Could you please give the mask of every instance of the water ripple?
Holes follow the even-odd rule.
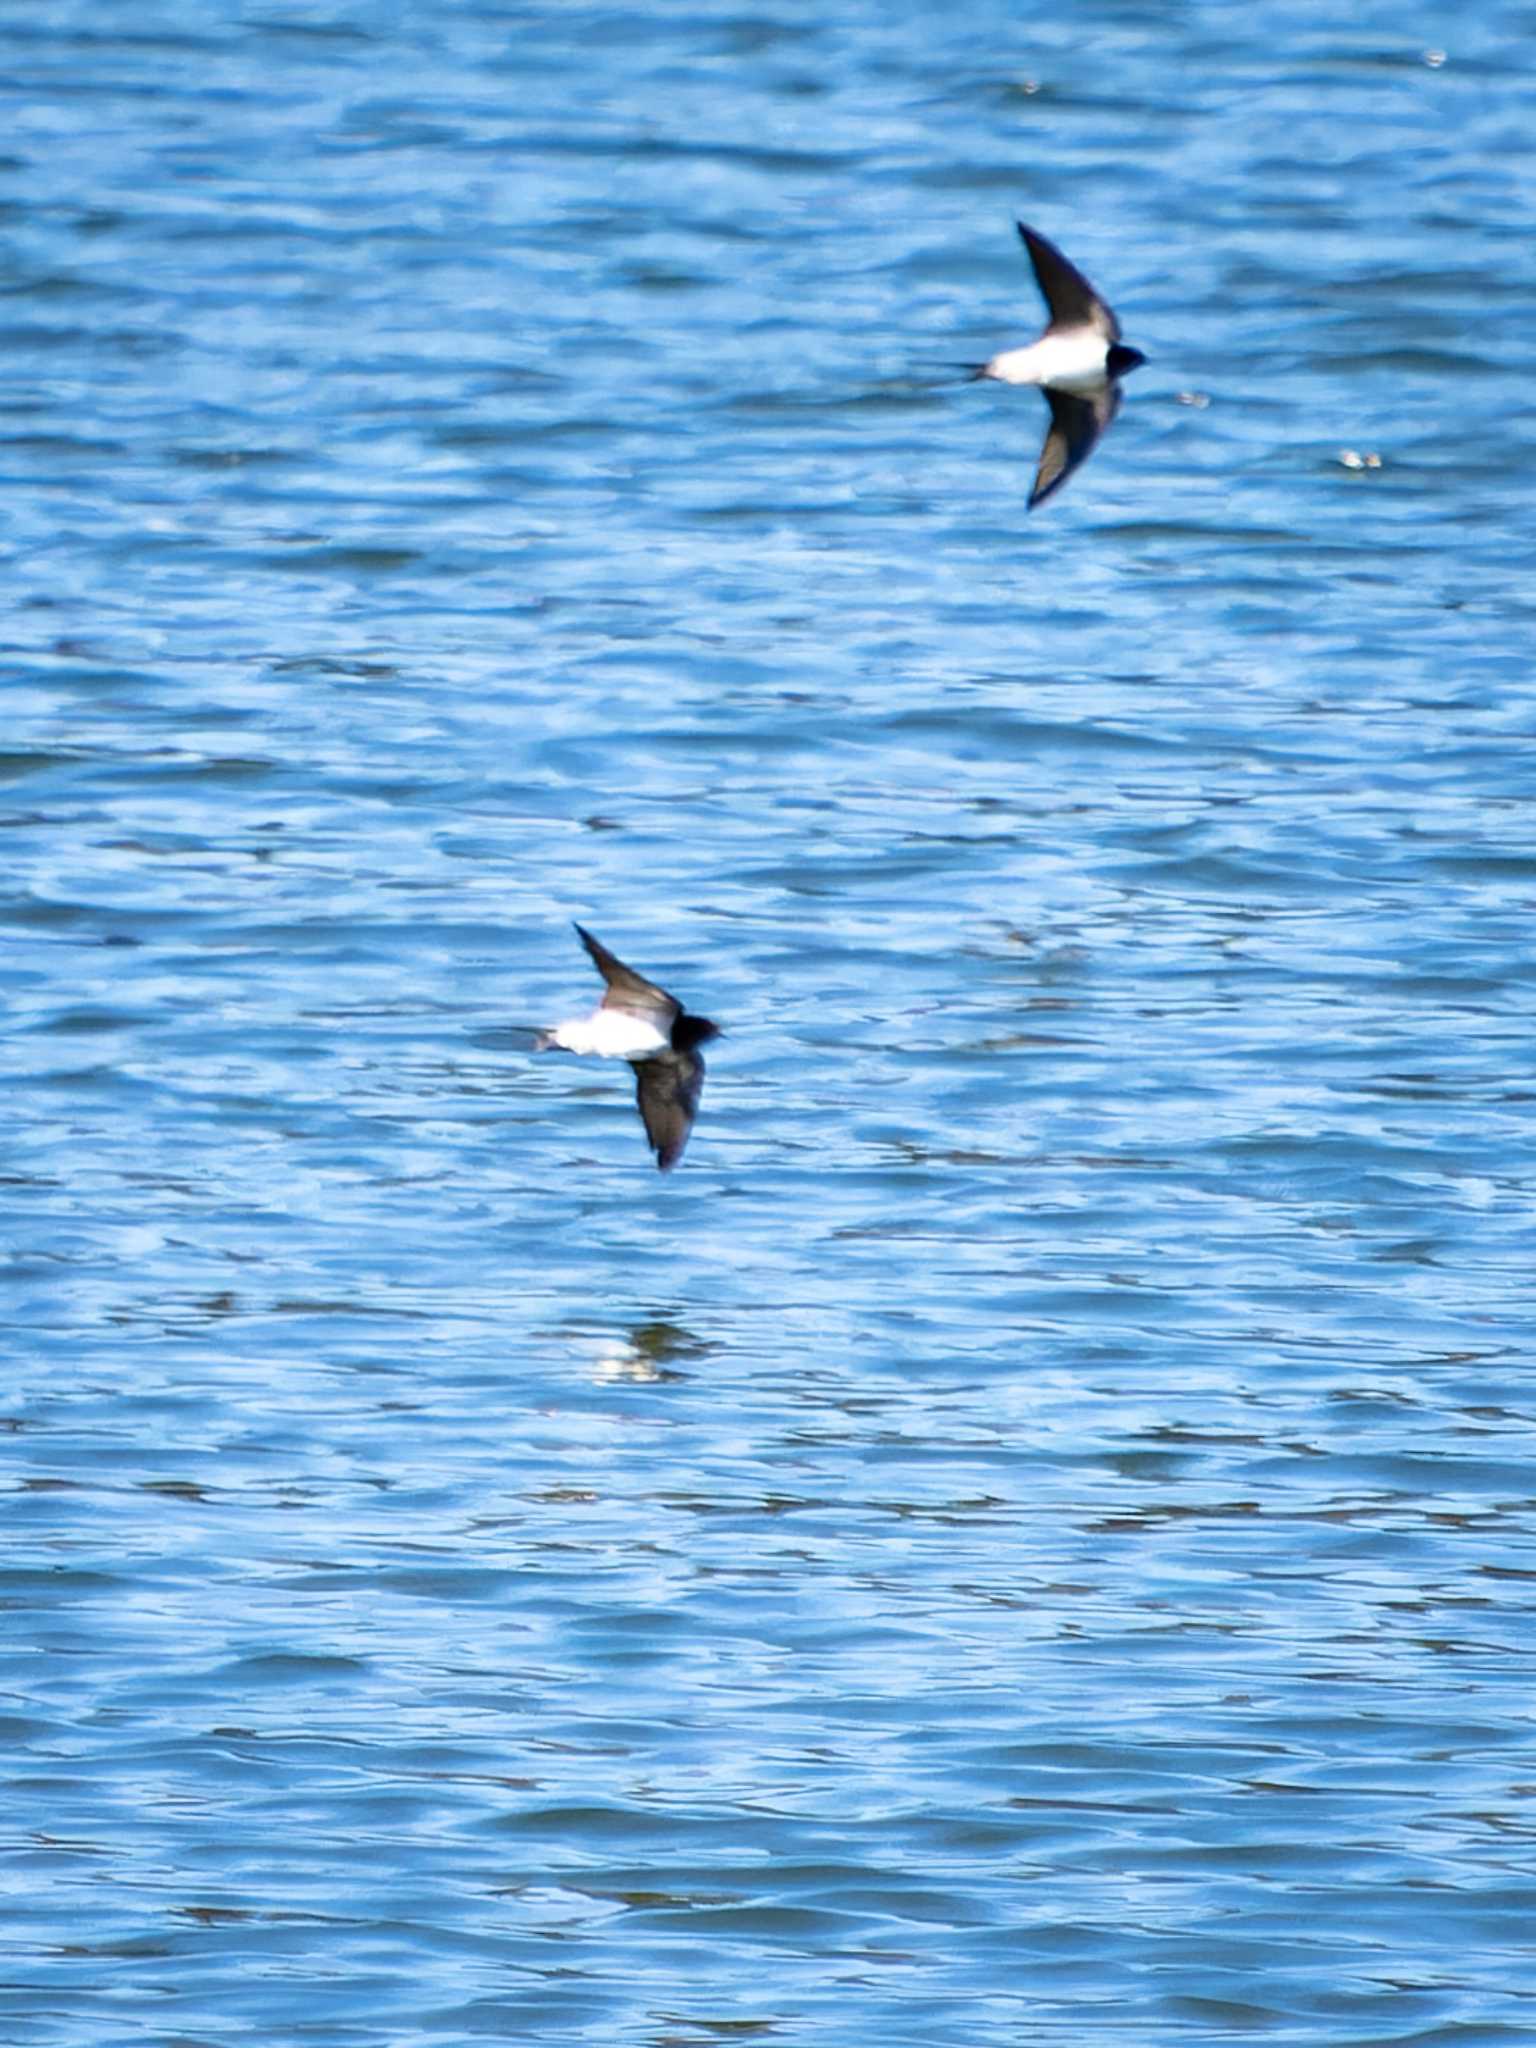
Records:
[[[758,7],[195,17],[181,0],[111,21],[83,2],[13,25],[5,152],[6,731],[0,762],[10,1143],[5,1168],[6,1445],[7,2041],[765,2040],[912,2044],[1515,2042],[1529,2037],[1530,1346],[1529,345],[1518,317],[1532,197],[1518,174],[1530,25],[1515,7],[1185,18],[1113,3],[1086,20]],[[1024,517],[1044,409],[960,374],[1037,317],[1013,218],[1059,233],[1150,354],[1111,435],[1060,501]],[[531,1056],[532,1033],[592,992],[573,917],[725,1024],[684,1168],[654,1174],[624,1072]]]

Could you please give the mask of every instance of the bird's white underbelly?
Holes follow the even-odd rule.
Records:
[[[1048,334],[1029,346],[997,355],[986,367],[985,374],[1001,381],[1087,394],[1100,390],[1106,381],[1106,343],[1101,336],[1091,332],[1084,334]]]
[[[624,1012],[608,1009],[600,1009],[590,1016],[568,1020],[557,1025],[548,1036],[551,1045],[577,1053],[629,1059],[648,1057],[669,1046],[669,1038],[646,1020]]]

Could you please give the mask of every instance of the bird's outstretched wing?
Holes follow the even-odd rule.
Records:
[[[638,1107],[660,1171],[669,1171],[682,1156],[697,1112],[704,1076],[703,1058],[695,1052],[673,1052],[635,1063]]]
[[[1120,326],[1114,314],[1094,290],[1082,273],[1044,236],[1019,221],[1018,231],[1030,258],[1037,283],[1049,309],[1051,326],[1090,326],[1111,342],[1120,339]]]
[[[1117,385],[1110,381],[1099,393],[1082,396],[1047,389],[1043,393],[1050,409],[1051,420],[1042,450],[1029,502],[1031,510],[1057,489],[1086,458],[1117,413],[1121,397]]]
[[[607,985],[602,1007],[619,1009],[652,1017],[664,1012],[669,1018],[676,1015],[680,1007],[674,998],[624,964],[589,932],[578,924],[573,927]]]

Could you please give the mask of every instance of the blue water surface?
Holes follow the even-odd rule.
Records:
[[[19,2048],[390,2048],[483,2041],[911,2048],[1271,2043],[1472,2048],[1536,2039],[1536,1395],[1532,1346],[1536,645],[1535,15],[1525,6],[1097,1],[1072,10],[695,0],[647,6],[65,0],[7,17],[0,164],[4,1096],[3,2039]],[[1025,517],[1044,406],[962,372],[1040,322],[1016,217],[1059,239],[1148,353],[1111,435],[1057,498]],[[684,1164],[654,1172],[623,1066],[532,1055],[532,1032],[595,996],[573,917],[723,1027]]]

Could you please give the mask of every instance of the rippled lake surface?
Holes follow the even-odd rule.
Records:
[[[21,2048],[506,2041],[934,2048],[1272,2042],[1472,2048],[1536,2038],[1536,1396],[1532,1352],[1536,545],[1535,14],[1523,5],[941,7],[698,0],[641,8],[60,2],[8,20],[0,192],[5,1072],[2,2039]],[[1044,406],[959,371],[1037,328],[1018,215],[1062,241],[1147,353],[1113,433],[1056,499],[1025,519]],[[573,917],[723,1026],[688,1159],[654,1172],[622,1065],[531,1056],[531,1033],[594,995]]]

